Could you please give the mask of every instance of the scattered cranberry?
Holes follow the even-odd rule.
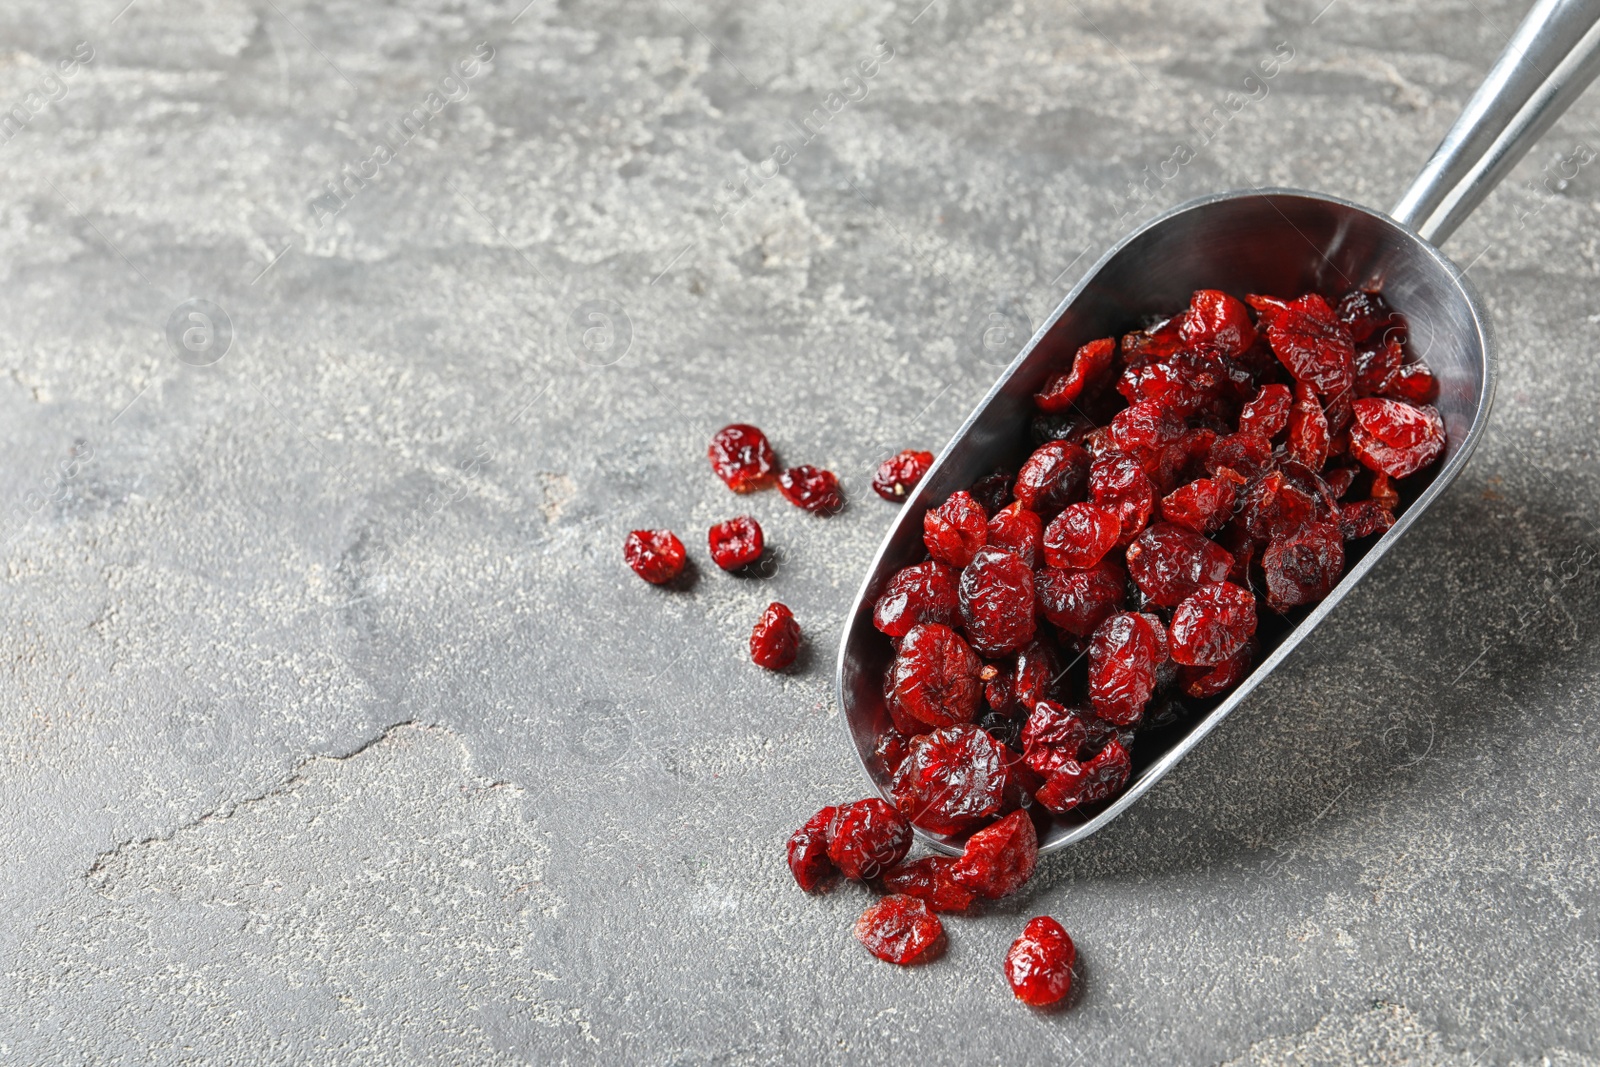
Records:
[[[1332,590],[1342,572],[1344,559],[1342,536],[1337,527],[1324,523],[1309,523],[1291,536],[1272,542],[1262,556],[1262,566],[1266,578],[1268,606],[1279,613],[1293,607],[1313,603],[1322,599]]]
[[[1004,967],[1007,979],[1016,997],[1030,1006],[1044,1007],[1057,1003],[1066,997],[1071,987],[1076,955],[1074,943],[1059,922],[1047,915],[1031,919],[1007,952]]]
[[[1020,888],[1031,876],[1037,863],[1038,847],[1036,831],[1027,811],[1017,810],[970,837],[963,855],[952,868],[952,877],[960,884],[988,899],[997,899]]]
[[[902,502],[917,485],[930,468],[934,460],[933,453],[905,450],[885,460],[878,468],[872,482],[872,487],[882,498],[895,502]]]
[[[629,566],[644,580],[653,584],[666,584],[677,578],[685,568],[687,556],[681,541],[668,530],[636,530],[629,533],[624,543],[624,557]]]
[[[765,435],[756,427],[744,424],[732,424],[718,431],[713,437],[708,450],[709,458],[714,472],[736,493],[746,493],[771,486],[777,465],[774,453]]]
[[[837,478],[832,472],[814,467],[805,465],[784,470],[778,477],[778,484],[781,494],[792,504],[812,513],[824,515],[834,514],[843,508],[844,501]]]
[[[821,809],[790,837],[787,846],[788,863],[797,883],[807,892],[813,892],[837,871],[828,854],[828,837],[838,809],[831,806]]]
[[[942,923],[923,901],[912,896],[900,894],[887,897],[867,909],[858,920],[855,927],[855,937],[876,957],[898,965],[910,964],[926,954],[940,939],[943,933]]]
[[[1161,607],[1173,607],[1202,586],[1226,580],[1234,560],[1227,550],[1193,530],[1176,524],[1161,522],[1149,526],[1126,550],[1126,562],[1129,574],[1150,602]]]
[[[884,800],[875,797],[857,801],[838,808],[828,834],[827,852],[830,860],[845,877],[857,880],[874,878],[900,862],[910,849],[912,838],[911,826],[894,807]]]
[[[902,637],[915,626],[924,623],[936,623],[947,626],[955,620],[958,610],[957,572],[948,565],[934,560],[901,569],[894,575],[876,602],[874,609],[874,626],[892,638]]]
[[[924,541],[931,557],[957,568],[965,568],[978,550],[986,544],[989,518],[983,508],[966,492],[958,491],[937,508],[924,514]]]
[[[1101,623],[1123,607],[1126,599],[1127,575],[1121,563],[1105,558],[1094,568],[1070,570],[1049,568],[1036,573],[1035,589],[1041,611],[1048,621],[1070,635],[1080,638],[1090,637]]]
[[[1175,490],[1160,501],[1160,511],[1162,519],[1202,534],[1214,534],[1232,517],[1237,496],[1237,486],[1243,482],[1232,470],[1224,469],[1216,478],[1199,478]]]
[[[709,550],[714,562],[721,568],[728,571],[738,570],[760,559],[764,549],[764,537],[760,526],[754,518],[747,516],[739,516],[711,526],[708,536]]]
[[[904,862],[886,871],[879,879],[879,884],[887,893],[908,895],[921,900],[934,912],[959,912],[967,910],[976,899],[976,894],[954,880],[952,871],[956,861],[950,858],[929,856],[912,861]]]
[[[1022,731],[1023,754],[1027,765],[1039,774],[1047,776],[1069,761],[1075,761],[1089,738],[1088,716],[1050,701],[1038,701]]]
[[[1288,426],[1294,396],[1289,387],[1279,383],[1270,383],[1262,386],[1257,394],[1242,409],[1238,423],[1240,432],[1252,432],[1269,439],[1274,437]]]
[[[1194,293],[1190,307],[1182,319],[1179,334],[1182,341],[1189,345],[1207,344],[1216,346],[1225,356],[1236,357],[1242,355],[1256,340],[1256,330],[1245,304],[1233,297],[1217,290],[1202,290]]]
[[[753,629],[750,640],[751,659],[758,665],[772,671],[782,671],[792,666],[797,657],[801,641],[801,631],[790,609],[781,603],[775,602],[770,604]]]

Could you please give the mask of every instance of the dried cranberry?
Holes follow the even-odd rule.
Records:
[[[1415,405],[1429,404],[1439,396],[1438,384],[1431,370],[1421,363],[1404,365],[1398,368],[1385,380],[1381,392],[1386,396],[1404,400]]]
[[[1371,396],[1382,392],[1385,385],[1404,362],[1404,351],[1397,337],[1386,333],[1385,335],[1359,347],[1355,359],[1355,391],[1358,396]]]
[[[1059,922],[1048,916],[1039,916],[1030,920],[1019,937],[1013,943],[1005,956],[1004,967],[1007,980],[1017,998],[1030,1006],[1045,1007],[1060,1002],[1071,990],[1076,954],[1074,943]]]
[[[1275,611],[1282,612],[1292,607],[1316,602],[1326,597],[1338,580],[1343,568],[1344,558],[1342,539],[1337,526],[1313,522],[1305,525],[1291,536],[1271,542],[1263,555],[1261,564],[1267,582],[1267,605]]]
[[[1242,355],[1256,340],[1256,331],[1246,306],[1235,298],[1218,290],[1201,290],[1194,293],[1189,308],[1183,317],[1180,329],[1180,338],[1188,345],[1206,344],[1215,346],[1228,356]]]
[[[1126,613],[1109,617],[1094,633],[1089,652],[1090,698],[1096,715],[1116,725],[1132,725],[1137,723],[1157,683],[1158,670],[1168,658],[1166,633],[1160,620],[1151,615]]]
[[[1260,434],[1249,431],[1242,431],[1237,433],[1217,438],[1210,451],[1206,466],[1207,471],[1214,477],[1224,470],[1229,470],[1249,481],[1270,469],[1273,463],[1273,450],[1270,440]]]
[[[1320,469],[1327,460],[1330,437],[1328,421],[1313,389],[1301,382],[1297,387],[1288,425],[1287,453],[1290,458],[1314,470]]]
[[[1131,776],[1131,758],[1120,740],[1114,737],[1088,762],[1068,762],[1053,772],[1035,795],[1035,801],[1056,814],[1065,814],[1082,805],[1096,803],[1110,798],[1122,790]]]
[[[1273,352],[1296,379],[1313,386],[1320,395],[1331,396],[1350,389],[1354,382],[1354,346],[1349,333],[1320,295],[1311,293],[1294,300],[1272,320],[1267,332]]]
[[[872,487],[882,498],[899,503],[913,490],[930,468],[934,460],[933,453],[904,450],[885,460],[878,468],[872,482]]]
[[[960,884],[988,899],[997,899],[1019,889],[1031,877],[1037,862],[1038,844],[1036,831],[1027,812],[1019,809],[971,836],[961,857],[952,868],[952,877]]]
[[[1255,433],[1270,439],[1287,428],[1293,397],[1291,391],[1286,385],[1270,383],[1262,386],[1256,395],[1242,408],[1238,425],[1239,431]]]
[[[1370,468],[1394,478],[1404,477],[1432,463],[1443,452],[1446,438],[1442,418],[1433,406],[1415,407],[1400,401],[1381,398],[1364,398],[1354,401],[1355,423],[1351,431],[1351,445],[1354,455]]]
[[[1248,488],[1238,514],[1239,523],[1258,541],[1286,537],[1315,516],[1317,503],[1310,495],[1291,482],[1282,471],[1273,471]]]
[[[790,869],[801,888],[808,892],[814,891],[837,871],[828,854],[828,836],[838,809],[830,805],[821,809],[791,836],[787,844],[787,858]]]
[[[1159,358],[1170,355],[1183,347],[1181,331],[1185,315],[1178,315],[1155,324],[1143,330],[1124,335],[1119,343],[1124,362],[1133,363],[1146,358]]]
[[[1215,402],[1225,391],[1226,373],[1217,362],[1194,352],[1180,351],[1157,361],[1137,363],[1128,367],[1117,383],[1117,391],[1132,404],[1147,401],[1156,403],[1178,415],[1188,416]]]
[[[906,755],[908,742],[906,737],[895,728],[889,727],[878,736],[874,749],[874,755],[891,778]]]
[[[1237,475],[1225,467],[1216,478],[1201,478],[1175,490],[1160,501],[1160,511],[1163,519],[1201,534],[1215,533],[1232,516],[1237,496]],[[1048,559],[1048,540],[1045,553]]]
[[[1039,410],[1049,413],[1060,412],[1073,406],[1087,389],[1092,389],[1106,377],[1114,361],[1116,346],[1113,339],[1105,338],[1089,342],[1078,349],[1068,372],[1054,375],[1033,398]]]
[[[1083,492],[1091,461],[1088,453],[1082,446],[1062,441],[1052,441],[1041,446],[1025,461],[1018,474],[1013,491],[1015,498],[1025,507],[1043,516],[1052,516],[1066,506],[1082,498]]]
[[[1354,467],[1325,468],[1326,483],[1336,500],[1342,499],[1352,487],[1359,469]]]
[[[784,470],[777,479],[781,494],[792,504],[814,514],[829,515],[843,509],[844,501],[837,478],[832,472],[814,467],[804,465]]]
[[[1155,491],[1149,477],[1135,458],[1116,451],[1110,451],[1096,457],[1090,471],[1088,485],[1093,502],[1117,515],[1121,526],[1118,544],[1127,544],[1145,527],[1154,506]]]
[[[967,635],[974,648],[988,656],[1015,650],[1032,639],[1036,628],[1033,572],[1025,562],[1009,552],[994,548],[979,549],[962,573],[959,585],[960,608]]]
[[[953,880],[954,859],[944,857],[926,856],[913,861],[904,862],[884,872],[879,881],[884,891],[913,897],[923,901],[933,912],[959,912],[967,910],[976,899],[976,894]]]
[[[924,542],[930,554],[936,559],[958,568],[964,568],[986,543],[988,519],[984,509],[965,491],[957,491],[937,508],[924,514]]]
[[[994,515],[1012,501],[1012,487],[1015,480],[1015,473],[1002,470],[990,474],[978,480],[967,491],[973,500],[982,507],[987,515]]]
[[[1344,505],[1340,510],[1339,525],[1343,537],[1347,540],[1359,539],[1388,531],[1394,525],[1395,517],[1390,509],[1371,499]]]
[[[737,570],[759,560],[764,551],[764,537],[760,526],[754,518],[747,516],[739,516],[717,524],[710,528],[708,536],[709,550],[714,562],[722,569],[730,571]]]
[[[940,940],[943,934],[942,924],[923,901],[908,895],[894,895],[885,898],[868,908],[857,921],[854,931],[856,939],[876,957],[898,965],[908,965],[927,955]]]
[[[958,609],[957,572],[946,564],[934,560],[901,569],[893,576],[874,606],[874,626],[891,637],[902,637],[919,623],[934,623],[949,625],[955,619]]]
[[[890,670],[887,698],[891,708],[910,720],[934,727],[971,722],[976,712],[981,694],[980,673],[982,662],[963,638],[944,625],[929,623],[916,626],[906,633]]]
[[[1035,589],[1041,611],[1052,624],[1077,637],[1088,638],[1102,622],[1125,605],[1127,574],[1114,560],[1106,559],[1094,568],[1075,570],[1044,569],[1035,574]]]
[[[1174,610],[1170,627],[1170,655],[1174,662],[1187,666],[1216,666],[1234,656],[1255,633],[1257,622],[1255,596],[1249,591],[1231,583],[1222,582],[1203,587],[1187,598]]]
[[[1380,471],[1373,476],[1369,493],[1371,499],[1392,511],[1398,507],[1400,502],[1399,492],[1393,487],[1390,477]]]
[[[1393,318],[1393,311],[1378,292],[1358,289],[1347,293],[1340,299],[1336,311],[1337,317],[1345,326],[1356,343],[1364,342],[1376,332],[1388,326]]]
[[[1268,330],[1278,317],[1290,308],[1290,301],[1271,296],[1255,294],[1246,294],[1245,301],[1257,314],[1258,331],[1263,333]]]
[[[1024,758],[1028,766],[1038,773],[1047,776],[1068,761],[1075,761],[1088,738],[1088,722],[1085,713],[1043,699],[1036,704],[1023,729],[1021,738]]]
[[[985,697],[991,708],[1006,716],[1029,712],[1038,701],[1046,697],[1056,679],[1057,671],[1056,657],[1047,643],[1041,640],[1034,640],[1020,650],[1011,665],[999,672],[985,686]]]
[[[1159,401],[1141,400],[1118,413],[1112,420],[1110,426],[1112,447],[1138,459],[1148,471],[1160,457],[1164,450],[1179,439],[1185,429],[1183,418]]]
[[[1121,534],[1121,520],[1115,512],[1091,503],[1077,503],[1066,508],[1052,520],[1043,537],[1043,554],[1049,566],[1059,568],[1086,568],[1095,566],[1116,544]]]
[[[708,455],[714,472],[736,493],[746,493],[771,486],[777,465],[774,453],[765,435],[756,427],[744,424],[733,424],[723,428],[714,435],[708,449]]]
[[[668,530],[636,530],[629,533],[624,543],[624,557],[629,566],[644,580],[653,584],[666,584],[677,578],[684,570],[687,557],[681,541]]]
[[[857,880],[874,878],[901,861],[909,851],[912,841],[911,825],[891,804],[874,796],[839,807],[828,834],[828,857],[845,877]]]
[[[758,665],[772,671],[782,671],[792,666],[798,655],[802,634],[790,609],[781,603],[772,602],[753,629],[749,643],[751,659]]]
[[[1187,695],[1199,699],[1212,697],[1231,689],[1243,679],[1254,662],[1256,643],[1253,639],[1222,663],[1208,667],[1182,667],[1179,671],[1180,686]]]
[[[986,545],[1007,551],[1018,557],[1030,569],[1037,565],[1041,547],[1043,524],[1039,515],[1023,506],[1021,502],[1017,501],[999,511],[988,523]]]
[[[1161,522],[1148,527],[1126,550],[1126,563],[1129,574],[1150,602],[1162,607],[1174,607],[1201,586],[1225,580],[1233,564],[1232,556],[1221,546],[1188,528],[1171,523]]]
[[[961,724],[914,737],[891,785],[896,806],[913,824],[934,834],[959,835],[981,825],[1002,810],[1009,776],[1000,745],[976,725]]]

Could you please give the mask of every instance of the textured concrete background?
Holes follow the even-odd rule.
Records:
[[[1600,482],[1594,449],[1600,422],[1600,167],[1569,163],[1600,142],[1600,95],[1579,103],[1450,245],[1484,293],[1503,344],[1504,381],[1492,431],[1463,479],[1272,683],[1131,813],[982,918],[953,921],[945,959],[904,971],[871,960],[849,937],[864,890],[808,900],[789,881],[780,843],[812,809],[863,791],[829,688],[838,621],[892,513],[865,485],[885,449],[941,446],[1015,349],[1096,256],[1138,219],[1204,191],[1266,183],[1315,187],[1384,207],[1397,196],[1521,18],[1524,0],[1029,0],[1025,2],[473,0],[25,0],[0,10],[0,346],[0,585],[7,639],[0,712],[0,1062],[889,1062],[1594,1064],[1600,1061],[1600,720]],[[735,418],[765,426],[783,457],[839,470],[852,504],[833,520],[805,516],[773,494],[735,500],[705,467],[707,436]],[[1032,1015],[1004,990],[998,959],[1028,915],[1060,916],[1080,945],[1080,988],[1068,1010]],[[648,588],[619,559],[623,533],[639,524],[676,527],[700,563],[691,590]],[[704,528],[746,509],[764,522],[776,554],[765,578],[735,579],[706,564]],[[763,605],[793,605],[811,643],[798,672],[773,677],[747,663],[744,640]],[[1206,144],[1196,129],[1219,106],[1233,117]],[[220,306],[209,338],[184,301]]]

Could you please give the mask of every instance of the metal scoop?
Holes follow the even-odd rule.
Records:
[[[1600,71],[1600,0],[1539,0],[1430,160],[1390,215],[1324,194],[1284,189],[1262,189],[1216,195],[1189,202],[1144,225],[1105,254],[1050,316],[971,415],[896,517],[847,618],[837,666],[837,692],[852,742],[871,782],[887,798],[891,779],[873,748],[888,723],[882,684],[892,656],[890,641],[872,626],[872,611],[879,593],[897,570],[923,559],[923,514],[951,494],[999,468],[1014,470],[1031,451],[1032,395],[1084,342],[1123,333],[1186,306],[1193,292],[1203,288],[1293,296],[1313,290],[1332,295],[1374,282],[1410,323],[1409,344],[1437,376],[1448,444],[1439,465],[1412,479],[1394,527],[1364,551],[1351,544],[1344,576],[1328,597],[1302,617],[1281,620],[1275,646],[1263,615],[1264,659],[1235,690],[1188,721],[1138,740],[1131,783],[1119,797],[1087,819],[1058,818],[1039,842],[1045,852],[1088,837],[1130,807],[1260,685],[1376,564],[1459,474],[1484,431],[1496,382],[1496,351],[1486,314],[1462,271],[1437,248]],[[962,840],[917,831],[937,851],[959,854]]]

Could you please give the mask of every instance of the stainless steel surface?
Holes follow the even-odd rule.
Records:
[[[1430,364],[1441,384],[1440,408],[1449,438],[1444,458],[1423,483],[1411,486],[1396,525],[1371,547],[1348,558],[1346,574],[1326,599],[1294,623],[1239,686],[1161,752],[1136,749],[1133,781],[1114,802],[1086,822],[1057,819],[1040,844],[1048,852],[1091,835],[1131,806],[1245,699],[1335,607],[1459,474],[1484,431],[1496,381],[1495,349],[1486,314],[1461,271],[1408,221],[1416,218],[1440,242],[1592,79],[1600,0],[1541,0],[1530,13],[1455,126],[1396,209],[1407,223],[1341,199],[1287,188],[1228,193],[1195,200],[1155,219],[1112,248],[1069,293],[958,431],[887,534],[847,617],[837,664],[836,687],[847,730],[869,780],[887,798],[890,779],[873,755],[874,740],[888,724],[881,684],[891,657],[890,643],[871,625],[872,604],[892,573],[922,558],[922,516],[930,506],[999,466],[1015,468],[1030,450],[1031,395],[1083,342],[1119,333],[1185,305],[1195,289],[1210,288],[1291,296],[1310,289],[1330,293],[1378,282],[1391,303],[1409,318],[1413,351]],[[956,854],[962,842],[917,830],[934,850]]]
[[[1600,71],[1600,0],[1538,0],[1513,36],[1505,51],[1391,214],[1435,244],[1442,244]]]

